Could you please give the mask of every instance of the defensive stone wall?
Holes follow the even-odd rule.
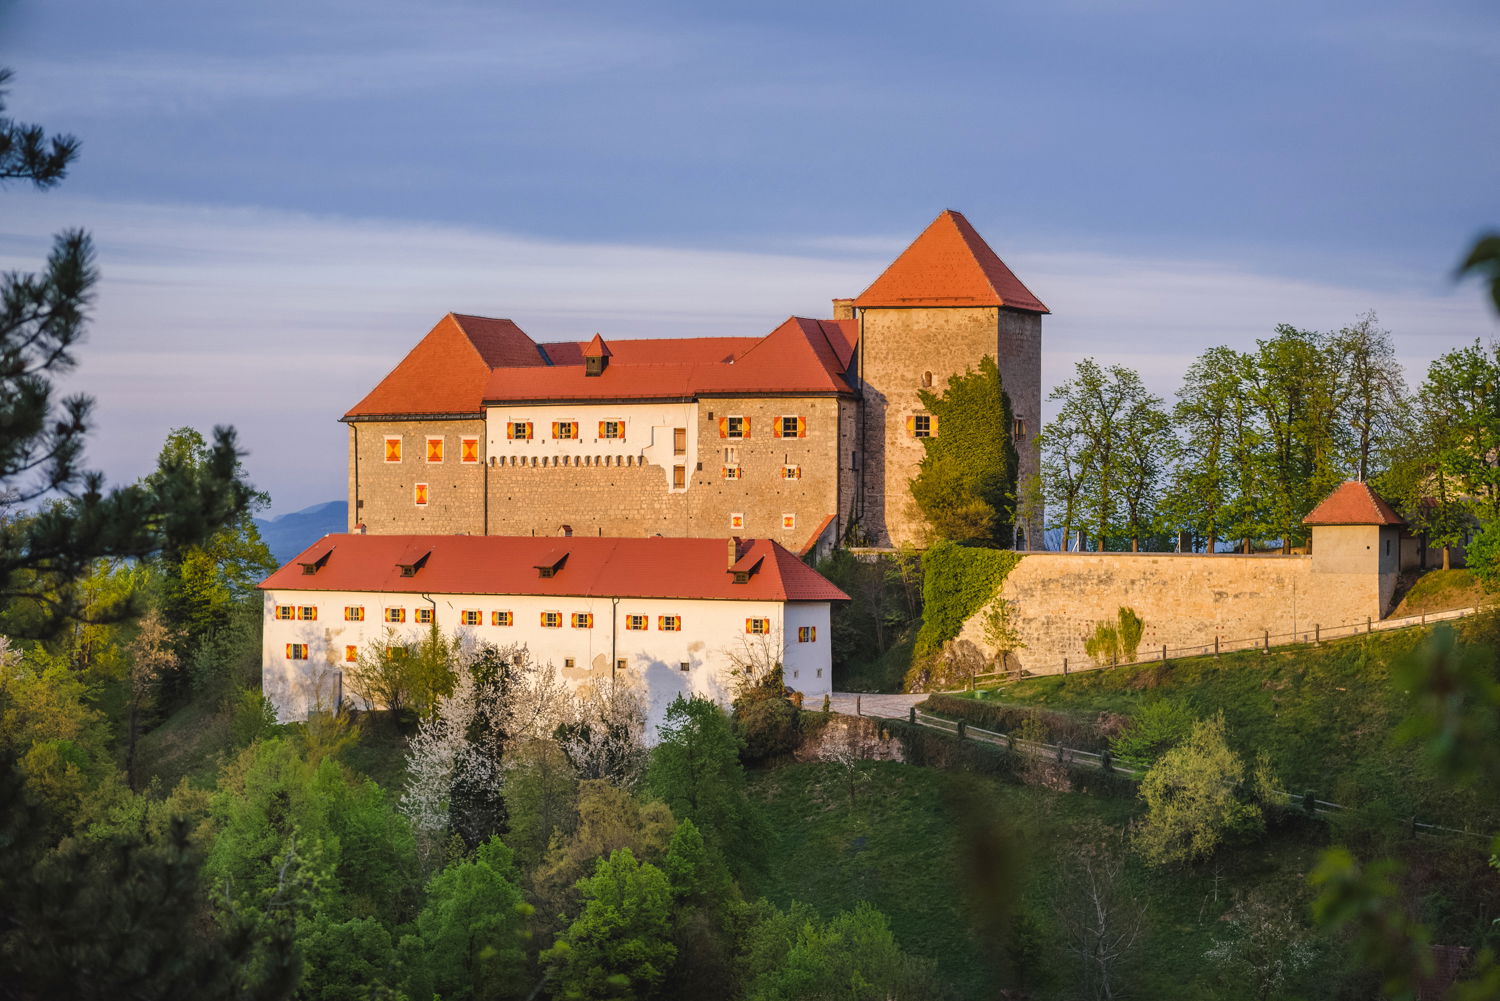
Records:
[[[1332,571],[1316,566],[1313,556],[1266,556],[1049,552],[1026,555],[1008,575],[998,595],[1011,603],[1011,620],[1024,647],[1012,653],[1012,662],[1036,673],[1059,673],[1064,656],[1074,665],[1089,663],[1084,644],[1099,622],[1115,622],[1119,607],[1131,607],[1144,623],[1139,655],[1149,658],[1165,644],[1170,649],[1212,645],[1215,634],[1229,640],[1304,631],[1380,618],[1380,574],[1369,571]],[[984,637],[983,610],[965,623],[959,637],[992,656],[996,654]]]
[[[371,534],[483,534],[485,422],[474,420],[351,421],[350,425],[349,529],[353,532],[362,523]],[[385,440],[392,437],[401,439],[401,461],[385,461]],[[441,462],[427,461],[427,440],[439,436],[443,442]],[[477,461],[464,462],[461,444],[464,439],[477,439]],[[416,486],[426,484],[426,504],[416,504]]]

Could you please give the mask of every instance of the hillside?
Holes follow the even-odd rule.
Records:
[[[317,504],[267,520],[255,519],[256,528],[279,564],[284,564],[325,534],[348,531],[347,501],[339,500]]]

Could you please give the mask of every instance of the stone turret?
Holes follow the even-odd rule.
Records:
[[[1302,521],[1311,528],[1311,546],[1313,573],[1368,574],[1377,581],[1377,616],[1390,611],[1400,567],[1400,539],[1404,520],[1364,481],[1350,480],[1340,485],[1312,510]]]

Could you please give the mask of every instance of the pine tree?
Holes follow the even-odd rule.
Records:
[[[56,399],[53,382],[76,366],[74,352],[84,337],[98,277],[92,241],[82,230],[69,230],[57,235],[43,272],[0,274],[0,610],[24,613],[6,624],[11,635],[49,636],[85,613],[75,585],[99,557],[144,557],[197,544],[245,511],[251,491],[238,475],[234,430],[219,427],[204,463],[195,468],[176,458],[164,458],[155,480],[107,490],[100,474],[81,468],[84,440],[90,428],[93,401],[83,394]],[[0,181],[21,180],[42,191],[60,183],[79,150],[79,141],[69,135],[48,137],[40,126],[20,123],[4,115],[4,89],[0,89]],[[90,619],[120,619],[136,610],[129,596],[111,605],[92,609]],[[11,72],[0,68],[0,88],[10,80]]]

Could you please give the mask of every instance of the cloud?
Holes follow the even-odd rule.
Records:
[[[67,387],[97,396],[99,425],[90,443],[90,460],[117,482],[145,473],[170,427],[233,423],[251,454],[246,464],[279,513],[343,495],[347,433],[337,420],[448,310],[509,317],[539,340],[583,339],[600,330],[606,337],[764,334],[788,314],[827,316],[831,297],[855,295],[890,262],[892,244],[880,235],[818,245],[798,242],[782,253],[556,241],[473,228],[313,216],[261,209],[130,204],[11,192],[0,247],[0,269],[35,269],[56,229],[85,220],[96,237],[103,276],[92,332]],[[1085,355],[1138,367],[1154,390],[1169,397],[1188,361],[1215,343],[1247,348],[1281,322],[1331,330],[1374,308],[1415,377],[1442,350],[1498,331],[1477,290],[1430,276],[1387,277],[1371,289],[1266,274],[1222,262],[1051,250],[1009,255],[1008,263],[1055,312],[1045,322],[1043,385],[1056,385]]]

